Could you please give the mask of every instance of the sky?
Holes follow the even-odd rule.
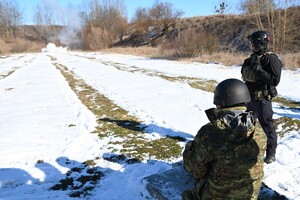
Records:
[[[206,64],[194,62],[181,62],[126,55],[110,54],[95,52],[70,52],[63,48],[56,48],[54,44],[49,44],[41,53],[23,54],[15,54],[0,57],[0,200],[43,200],[49,199],[64,200],[75,199],[70,196],[87,188],[93,188],[84,199],[95,200],[150,200],[154,199],[146,188],[145,177],[157,174],[163,174],[175,167],[171,164],[183,161],[181,156],[170,160],[160,160],[154,157],[146,158],[140,163],[128,163],[121,159],[113,159],[115,155],[120,155],[121,147],[118,143],[107,145],[112,141],[123,141],[113,135],[99,139],[97,135],[92,133],[97,123],[97,116],[83,104],[72,90],[61,73],[55,66],[64,66],[71,71],[80,79],[116,104],[138,118],[148,127],[144,134],[144,138],[155,139],[161,138],[167,135],[184,137],[186,141],[180,143],[182,147],[195,136],[200,127],[208,122],[204,110],[213,107],[213,93],[207,92],[193,88],[183,80],[175,81],[164,79],[162,75],[174,77],[186,77],[213,80],[219,82],[228,78],[241,79],[240,66],[225,66],[221,64]],[[300,133],[298,129],[289,132],[283,137],[279,137],[276,162],[264,166],[264,183],[273,190],[285,196],[290,200],[300,200]],[[300,85],[300,70],[283,70],[280,84],[277,88],[280,96],[300,102],[300,92],[298,87],[291,90],[291,85]],[[274,118],[285,117],[300,121],[300,111],[284,108],[273,102]],[[54,187],[61,184],[60,180],[72,180],[64,190],[49,190]],[[180,200],[181,191],[169,189],[173,191],[167,199]],[[83,182],[90,175],[97,175],[102,178],[96,182],[91,181]],[[88,168],[81,163],[87,160],[94,160],[94,166]],[[284,128],[279,126],[278,130]]]
[[[169,2],[173,4],[174,8],[183,11],[184,14],[183,17],[204,16],[211,15],[215,13],[215,6],[217,6],[223,1],[219,0],[188,0],[184,1],[180,0],[171,0],[169,1],[161,1],[164,2]],[[64,7],[70,3],[76,7],[81,6],[82,8],[83,3],[88,1],[78,0],[29,0],[31,1],[23,0],[16,0],[21,10],[23,10],[24,20],[25,23],[32,23],[33,16],[34,10],[37,4],[41,4],[43,2],[48,2],[49,4],[56,5],[55,8]],[[131,20],[134,15],[135,11],[138,7],[145,7],[149,8],[153,5],[154,1],[152,0],[142,0],[144,1],[136,0],[124,0],[127,11],[128,20]],[[227,5],[228,5],[227,9],[229,13],[237,13],[238,7],[240,0],[226,0]]]

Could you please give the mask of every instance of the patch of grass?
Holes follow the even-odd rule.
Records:
[[[281,137],[285,136],[288,133],[294,131],[299,131],[300,129],[300,120],[294,119],[287,117],[280,117],[280,118],[273,120],[275,121],[275,125],[278,135]],[[282,108],[285,109],[291,109],[296,111],[300,111],[300,102],[295,101],[287,99],[283,97],[278,96],[274,98],[273,101],[279,103]]]
[[[275,127],[279,136],[282,137],[286,135],[288,133],[294,131],[299,131],[300,129],[300,120],[290,118],[286,117],[281,117],[279,118],[274,120],[275,122]]]
[[[94,160],[88,160],[82,163],[86,165],[89,166],[95,166],[96,164]]]
[[[56,61],[58,59],[56,57],[49,55],[46,56],[50,57],[51,61]]]
[[[145,127],[135,116],[131,115],[125,110],[117,105],[93,88],[85,83],[82,79],[77,78],[72,71],[68,70],[66,66],[57,63],[53,63],[60,71],[67,81],[72,89],[84,105],[89,109],[98,117],[97,121],[98,125],[94,131],[100,138],[110,138],[108,145],[113,153],[121,153],[128,157],[140,160],[152,158],[165,159],[167,160],[181,155],[182,148],[181,147],[178,140],[173,138],[163,138],[151,140],[146,137],[148,133],[144,132]],[[120,146],[120,148],[115,148],[116,146]]]
[[[124,163],[131,164],[140,163],[140,160],[133,158],[135,159],[128,159],[126,156],[122,155],[110,155],[108,156],[104,156],[104,159],[109,161],[111,162],[120,163]]]
[[[150,76],[159,77],[165,80],[171,81],[174,82],[183,82],[188,83],[191,87],[196,89],[200,89],[207,92],[214,92],[214,90],[218,82],[214,80],[208,80],[199,78],[182,76],[171,76],[158,72],[140,68],[133,66],[127,67],[122,64],[118,63],[104,61],[100,61],[103,65],[114,67],[119,70],[135,73],[139,73],[144,74]]]
[[[104,174],[101,170],[101,168],[97,167],[91,168],[91,167],[87,165],[83,165],[82,167],[78,167],[70,169],[66,174],[66,177],[50,188],[50,190],[68,190],[72,191],[68,194],[71,197],[77,198],[78,197],[83,198],[89,195],[89,191],[90,191],[95,188],[98,182],[104,175]],[[80,173],[82,174],[77,174]]]
[[[214,92],[215,89],[217,84],[218,84],[218,82],[214,80],[197,80],[193,81],[190,81],[189,84],[192,88],[198,89],[209,92]]]
[[[73,180],[74,182],[73,178],[68,178],[64,179],[62,179],[59,181],[60,183],[55,185],[49,189],[53,190],[67,190],[69,186],[73,186]]]
[[[214,90],[218,82],[214,80],[200,79],[202,78],[189,77],[181,76],[175,77],[164,75],[157,75],[160,77],[166,80],[172,81],[177,82],[175,81],[181,82],[185,82],[189,84],[191,88],[198,89],[208,92],[214,92]]]
[[[283,97],[278,96],[274,98],[273,101],[281,104],[281,107],[285,108],[289,108],[297,110],[300,110],[300,102],[295,101],[287,99]]]
[[[0,79],[3,79],[15,72],[18,68],[19,69],[18,67],[14,67],[13,69],[2,74],[0,74]]]

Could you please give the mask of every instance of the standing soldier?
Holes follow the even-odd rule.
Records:
[[[250,101],[250,95],[247,87],[242,81],[235,79],[227,79],[218,84],[214,93],[214,103],[217,107],[206,110],[206,114],[210,122],[202,127],[198,132],[193,141],[188,142],[183,153],[184,170],[194,177],[196,181],[195,189],[183,191],[182,196],[184,200],[199,200],[203,199],[216,200],[230,200],[234,199],[253,200],[257,200],[264,174],[263,170],[264,164],[263,160],[266,147],[267,138],[263,131],[256,121],[251,112],[245,112],[246,108],[246,103]]]
[[[279,58],[273,52],[269,50],[269,41],[270,39],[268,33],[264,31],[257,31],[248,36],[251,48],[253,52],[250,57],[245,60],[242,67],[241,71],[242,77],[246,84],[249,90],[251,98],[251,102],[247,106],[249,111],[253,111],[255,117],[257,117],[268,139],[267,144],[266,156],[264,161],[268,164],[275,161],[275,157],[277,145],[277,134],[275,130],[273,116],[272,104],[271,99],[278,95],[277,94],[276,86],[278,85],[280,81],[281,71],[283,66]]]

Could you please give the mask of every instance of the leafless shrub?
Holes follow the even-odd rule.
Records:
[[[144,7],[138,7],[135,11],[134,17],[133,17],[132,21],[136,22],[141,23],[148,21],[150,21],[150,18],[149,9],[148,9]]]
[[[105,30],[99,27],[94,26],[91,24],[89,24],[85,26],[81,32],[81,35],[84,48],[88,50],[96,50],[106,48],[108,48],[111,43],[109,33]]]
[[[10,53],[10,48],[8,47],[7,42],[3,40],[0,38],[0,45],[1,47],[0,51],[0,55],[4,55],[5,54]]]
[[[86,24],[82,30],[82,37],[84,46],[88,50],[94,50],[98,49],[111,47],[114,41],[118,40],[122,40],[123,35],[127,28],[127,21],[125,17],[125,11],[126,11],[123,0],[103,0],[101,1],[95,0],[89,2],[89,10],[81,14]]]
[[[135,12],[135,14],[132,20],[134,24],[136,24],[137,29],[140,33],[141,32],[147,29],[152,26],[157,26],[159,25],[165,27],[171,22],[183,15],[182,11],[175,8],[172,3],[168,2],[161,2],[157,0],[156,0],[153,5],[153,6],[149,8],[141,7],[137,8]]]
[[[300,52],[296,52],[298,53],[289,53],[283,54],[279,56],[282,61],[284,65],[284,69],[290,69],[295,70],[300,68]]]
[[[218,47],[218,42],[216,37],[210,34],[204,33],[206,32],[197,31],[194,29],[188,29],[179,33],[179,35],[175,38],[171,38],[167,40],[161,45],[161,49],[163,53],[164,53],[168,56],[181,57],[194,57],[202,54],[206,52],[210,54],[216,51]]]
[[[135,30],[137,33],[141,33],[146,29],[149,27],[151,27],[154,23],[151,18],[149,13],[149,9],[141,7],[140,7],[136,9],[135,12],[134,16],[132,20],[134,22],[131,24],[135,24]]]
[[[168,22],[168,20],[173,19],[180,17],[183,13],[182,11],[175,9],[172,3],[168,2],[161,2],[157,0],[152,7],[152,8],[149,9],[150,17],[154,20],[166,20],[167,24]]]
[[[21,24],[22,20],[22,13],[18,5],[15,1],[11,0],[4,0],[0,2],[0,36],[4,38],[8,38],[15,37],[15,28],[16,26]]]
[[[14,53],[20,53],[24,52],[28,50],[30,45],[32,45],[29,42],[18,38],[19,39],[15,39],[11,47],[11,52]]]
[[[291,23],[289,23],[294,17],[290,15],[289,9],[293,6],[295,0],[278,0],[275,4],[275,0],[244,0],[242,3],[242,9],[247,13],[255,16],[255,23],[258,29],[263,30],[267,30],[270,34],[272,38],[271,43],[274,50],[281,53],[284,49],[287,43],[294,39],[292,32],[294,32],[294,28],[295,26]]]

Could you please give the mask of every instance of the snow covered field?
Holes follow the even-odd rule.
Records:
[[[171,61],[150,59],[141,57],[110,54],[71,52],[61,49],[57,51],[49,51],[45,50],[41,53],[31,54],[19,54],[0,58],[0,200],[33,199],[73,199],[70,190],[49,190],[66,177],[66,173],[72,168],[82,166],[82,162],[97,158],[94,169],[101,178],[94,187],[83,199],[119,200],[124,199],[151,199],[150,195],[146,189],[142,179],[147,176],[170,169],[172,162],[181,161],[181,157],[170,161],[152,159],[133,164],[113,162],[102,157],[112,152],[107,147],[105,139],[99,139],[96,134],[91,134],[96,125],[96,116],[82,104],[70,87],[54,63],[65,66],[89,85],[146,124],[153,125],[153,134],[160,135],[174,134],[191,140],[203,124],[208,123],[204,111],[213,106],[212,100],[214,94],[190,87],[186,82],[166,80],[155,74],[162,74],[174,77],[184,76],[219,81],[229,78],[241,78],[239,66],[228,67],[216,64],[186,63]],[[299,131],[292,131],[279,140],[276,162],[265,166],[265,176],[264,183],[274,190],[290,199],[300,200],[300,136]],[[289,71],[283,70],[281,84],[277,88],[281,97],[300,102],[300,71]],[[293,119],[300,120],[300,110],[282,109],[277,103],[273,103],[275,118],[286,116]],[[77,172],[73,171],[70,175],[74,177],[80,174],[89,172]],[[78,187],[83,183],[77,182]]]

